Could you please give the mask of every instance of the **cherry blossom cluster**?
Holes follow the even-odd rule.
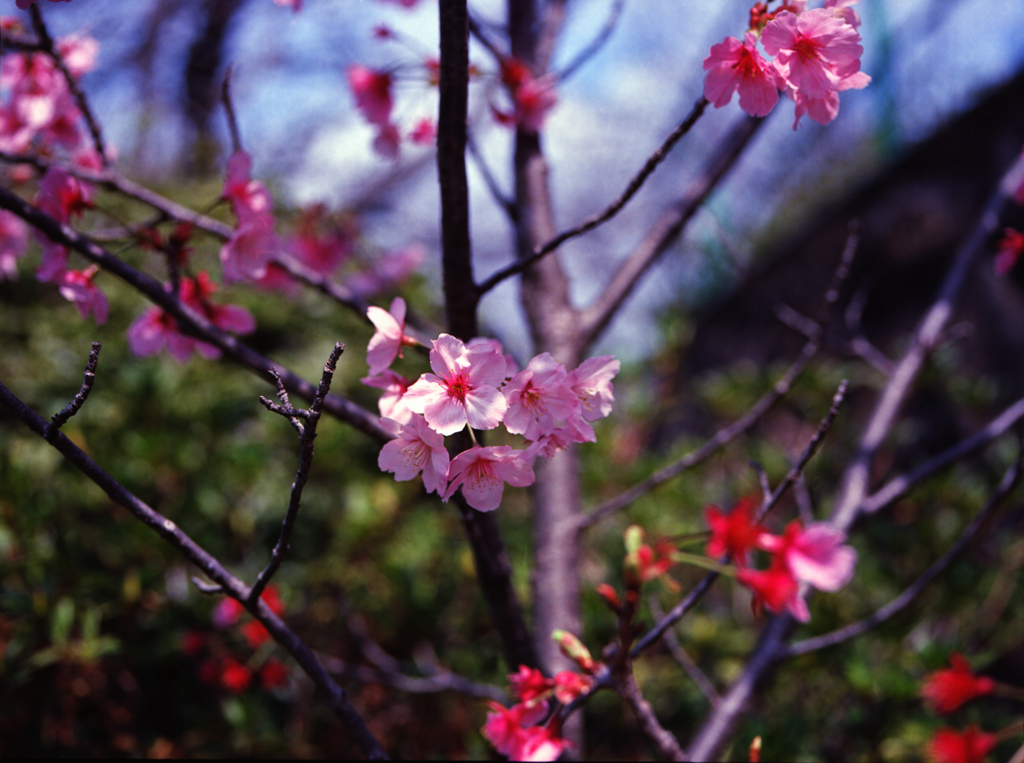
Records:
[[[597,441],[591,422],[609,415],[614,399],[612,380],[621,364],[611,356],[592,357],[570,372],[547,352],[536,356],[519,372],[512,357],[504,355],[499,341],[477,337],[467,343],[446,333],[433,340],[429,358],[432,373],[423,373],[418,380],[405,379],[390,368],[404,347],[418,342],[405,334],[406,303],[398,296],[388,311],[373,306],[366,312],[376,328],[367,348],[370,375],[361,381],[384,392],[379,401],[381,424],[396,437],[383,447],[378,462],[382,470],[394,473],[397,481],[410,480],[421,474],[425,488],[447,500],[460,488],[468,504],[479,511],[491,511],[500,505],[505,483],[521,488],[534,482],[533,464],[537,456],[549,457],[570,444]],[[505,445],[483,447],[476,445],[450,459],[443,440],[468,426],[472,430],[491,430],[502,424],[509,433],[523,435],[528,444],[524,451]]]
[[[706,550],[710,557],[718,559],[728,554],[737,568],[736,579],[752,590],[755,612],[765,608],[776,613],[788,611],[801,622],[807,622],[811,617],[801,593],[801,585],[805,583],[824,591],[837,591],[847,584],[852,577],[857,558],[856,550],[844,544],[845,534],[826,523],[814,523],[805,528],[799,520],[789,523],[781,536],[773,535],[760,525],[753,522],[754,499],[742,499],[727,515],[714,506],[705,509],[705,517],[712,531]],[[749,566],[749,555],[755,549],[767,552],[772,556],[767,570],[756,570]]]
[[[780,91],[796,103],[794,130],[804,115],[823,125],[832,122],[839,113],[839,91],[865,88],[871,78],[860,70],[860,58],[863,51],[858,30],[860,19],[852,7],[859,0],[826,0],[825,8],[806,10],[807,0],[787,0],[770,11],[771,0],[754,4],[750,14],[750,26],[742,42],[731,36],[712,47],[702,66],[707,73],[704,88],[704,97],[718,109],[730,102],[733,94],[739,92],[739,107],[752,116],[764,117],[776,106]],[[758,41],[764,51],[771,59],[766,58],[758,48]]]
[[[996,682],[992,678],[976,675],[963,655],[955,653],[949,657],[950,667],[932,672],[926,678],[921,687],[920,694],[930,708],[942,716],[953,713],[966,703],[978,698],[998,693],[1005,697],[1024,701],[1024,692],[1017,688]],[[996,733],[984,732],[975,723],[962,730],[943,728],[937,731],[927,745],[926,750],[928,758],[936,763],[984,763],[989,753],[1001,740],[1024,734],[1024,722],[1018,722]]]
[[[997,275],[1004,276],[1014,269],[1024,253],[1024,233],[1013,228],[1007,226],[1002,237],[997,244],[997,249],[994,264],[994,268]],[[1024,181],[1011,193],[1011,198],[1019,207],[1024,207]]]
[[[288,682],[288,670],[282,662],[273,656],[265,656],[257,667],[253,665],[253,659],[243,662],[232,648],[215,634],[198,630],[191,630],[182,636],[181,649],[186,656],[200,658],[199,673],[201,680],[235,694],[240,694],[250,687],[254,675],[258,675],[262,688],[266,690],[284,687]],[[235,599],[224,597],[214,609],[211,618],[214,629],[225,632],[237,624],[245,611],[243,606]],[[273,639],[262,624],[249,618],[238,630],[250,649],[255,652]],[[275,614],[282,615],[285,608],[275,588],[272,584],[264,592],[261,598]]]
[[[551,73],[536,78],[527,66],[515,58],[509,58],[501,63],[500,79],[508,92],[513,104],[512,112],[503,111],[492,105],[491,110],[499,124],[517,127],[525,131],[535,133],[539,132],[548,113],[557,103],[557,97],[555,93],[555,78]]]

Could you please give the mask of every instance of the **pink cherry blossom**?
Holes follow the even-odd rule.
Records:
[[[777,559],[768,570],[761,571],[745,568],[737,571],[737,580],[753,590],[755,607],[765,606],[771,611],[777,613],[787,610],[799,621],[807,622],[811,617],[806,603],[799,593],[800,587],[799,582],[785,564]]]
[[[246,151],[238,151],[229,158],[226,165],[225,185],[221,196],[230,202],[233,212],[240,223],[254,217],[273,219],[273,199],[267,188],[258,181],[251,179],[252,159]]]
[[[852,577],[857,558],[856,550],[844,544],[845,534],[826,523],[814,523],[803,529],[799,520],[788,524],[783,537],[764,534],[758,538],[758,546],[777,555],[797,580],[808,583],[819,590],[836,591],[846,585]]]
[[[229,283],[244,280],[256,281],[266,276],[267,268],[274,256],[283,251],[284,245],[274,232],[273,199],[264,185],[250,178],[252,160],[248,153],[239,150],[228,159],[223,197],[229,201],[239,222],[229,239],[221,248],[220,255],[225,281]]]
[[[534,704],[519,703],[508,709],[492,700],[485,725],[481,731],[498,752],[511,758],[511,752],[519,746],[518,739],[524,726],[530,726],[542,720],[547,713],[548,705],[546,701]]]
[[[556,105],[557,99],[554,90],[555,80],[552,75],[535,77],[526,65],[514,58],[501,62],[501,79],[508,89],[514,105],[514,114],[511,118],[520,129],[530,132],[539,132],[548,111]]]
[[[614,401],[614,391],[612,380],[620,370],[620,362],[610,355],[606,355],[587,359],[580,366],[569,373],[569,384],[579,398],[583,420],[594,421],[610,415]]]
[[[360,381],[368,386],[384,390],[378,402],[378,406],[381,416],[393,419],[401,423],[408,423],[414,415],[405,402],[404,394],[413,382],[390,369],[386,369],[381,374],[364,378]]]
[[[860,27],[861,21],[859,15],[851,8],[860,0],[826,0],[825,9],[831,10],[834,16],[842,19],[847,23],[856,28]]]
[[[373,149],[382,157],[391,160],[396,160],[400,152],[400,142],[401,136],[396,126],[390,122],[386,122],[380,126],[372,144]]]
[[[16,260],[23,255],[28,243],[28,230],[23,220],[7,210],[0,210],[0,282],[7,279],[16,280],[18,275]]]
[[[371,375],[380,374],[389,367],[396,357],[402,357],[402,346],[416,344],[415,340],[404,334],[406,307],[404,299],[397,296],[392,302],[390,312],[375,306],[367,307],[367,316],[377,329],[368,344],[367,357]]]
[[[533,358],[524,370],[515,375],[502,390],[508,405],[504,420],[505,427],[513,434],[523,434],[527,440],[536,440],[552,432],[558,420],[566,419],[580,403],[575,391],[569,386],[566,368],[546,352]]]
[[[298,12],[302,6],[302,0],[274,0],[275,4],[284,7],[290,7],[294,12]]]
[[[779,87],[775,70],[760,54],[756,48],[757,36],[752,32],[747,32],[743,43],[732,37],[727,37],[723,42],[711,47],[709,56],[703,61],[703,69],[708,72],[704,86],[704,97],[718,109],[729,103],[734,92],[739,92],[739,104],[741,109],[752,116],[762,117],[768,114],[777,103]]]
[[[446,486],[449,467],[449,458],[442,436],[428,426],[422,416],[413,416],[407,425],[386,417],[381,419],[381,426],[396,435],[396,439],[384,444],[378,459],[378,465],[383,471],[394,472],[396,481],[405,481],[413,479],[422,472],[423,482],[427,492],[443,493]]]
[[[392,106],[391,88],[392,78],[389,72],[377,71],[363,65],[352,65],[348,67],[347,74],[349,86],[356,99],[356,105],[359,110],[371,124],[383,126],[389,123]]]
[[[100,267],[94,264],[82,271],[62,271],[59,278],[60,294],[66,299],[74,303],[83,319],[92,313],[97,323],[101,325],[106,321],[109,311],[109,304],[103,292],[94,284],[93,279]]]
[[[427,118],[423,118],[417,122],[415,126],[409,135],[410,141],[417,145],[430,145],[434,142],[436,135],[436,126],[433,120]]]
[[[429,358],[434,374],[424,374],[407,391],[404,399],[410,410],[424,415],[429,425],[442,435],[454,434],[468,424],[475,429],[492,429],[498,426],[507,409],[507,404],[498,387],[504,379],[505,358],[490,347],[467,347],[460,339],[444,333],[435,340]]]
[[[818,123],[824,125],[828,124],[838,116],[839,108],[839,92],[851,89],[861,89],[867,86],[871,80],[870,76],[862,72],[857,72],[839,81],[836,91],[829,91],[824,98],[811,98],[798,91],[787,88],[786,92],[796,103],[793,130],[797,129],[801,118],[805,114]]]
[[[831,10],[815,9],[796,15],[789,12],[782,12],[766,25],[760,39],[766,52],[775,56],[773,64],[780,78],[790,87],[808,98],[821,99],[837,89],[842,79],[856,73],[860,66],[860,57],[863,51],[857,31],[843,20],[834,17]]]
[[[470,506],[480,511],[492,511],[500,505],[505,483],[518,487],[524,487],[533,483],[535,478],[532,468],[522,457],[522,452],[507,446],[496,446],[482,447],[476,446],[456,456],[451,462],[449,470],[450,483],[443,497],[446,502],[461,485],[463,495]]]

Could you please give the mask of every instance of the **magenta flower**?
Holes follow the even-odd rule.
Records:
[[[795,578],[823,591],[836,591],[846,585],[852,577],[858,554],[852,547],[843,544],[846,534],[825,523],[815,523],[803,529],[799,520],[788,525],[783,536],[764,534],[758,538],[758,547],[775,554],[784,561],[785,565]]]
[[[820,99],[837,90],[840,82],[845,78],[859,71],[861,55],[863,51],[857,31],[843,20],[834,16],[831,10],[815,9],[796,15],[789,12],[782,12],[766,25],[760,39],[766,52],[775,56],[773,65],[781,79],[794,90],[809,98]]]
[[[476,446],[456,456],[451,462],[449,470],[450,482],[443,498],[446,502],[460,486],[468,505],[480,511],[492,511],[500,505],[505,483],[518,487],[524,487],[533,483],[535,478],[532,468],[521,456],[523,452],[507,446],[480,447]]]
[[[582,418],[587,421],[593,421],[608,416],[614,402],[614,391],[612,380],[620,370],[620,362],[610,355],[606,355],[587,359],[580,366],[569,373],[569,384],[580,400]]]
[[[412,339],[404,334],[406,307],[405,300],[397,296],[392,302],[389,312],[375,306],[367,307],[367,316],[377,329],[368,344],[367,359],[371,375],[379,375],[389,368],[396,357],[402,357],[402,346],[417,343]]]
[[[508,89],[514,105],[514,115],[510,117],[504,115],[507,124],[514,122],[521,130],[532,132],[539,132],[548,111],[558,103],[555,93],[555,79],[550,75],[535,77],[526,65],[512,57],[501,63],[501,79]]]
[[[525,369],[514,376],[501,390],[509,406],[504,418],[505,426],[511,434],[524,434],[527,440],[537,440],[553,431],[557,421],[568,418],[575,408],[579,406],[579,399],[568,383],[568,375],[564,366],[546,352],[533,358]]]
[[[388,418],[381,418],[381,426],[396,435],[396,439],[384,444],[378,459],[378,465],[384,471],[395,473],[395,481],[405,481],[413,479],[422,472],[424,486],[428,492],[443,493],[446,486],[449,467],[449,456],[444,446],[443,437],[428,426],[421,416],[413,416],[407,425]]]
[[[763,606],[776,613],[788,610],[799,622],[807,622],[811,617],[806,603],[800,595],[800,584],[789,569],[776,558],[769,569],[761,571],[745,568],[737,570],[737,581],[751,588],[754,594],[754,606],[757,611]]]
[[[411,142],[417,145],[430,145],[434,143],[436,136],[436,125],[432,119],[424,118],[417,122],[415,126],[408,136]]]
[[[1012,270],[1024,252],[1024,233],[1011,228],[1005,228],[1003,237],[998,241],[994,268],[997,275],[1005,276]],[[2,259],[2,252],[0,252],[0,259]]]
[[[266,187],[260,182],[251,179],[252,158],[246,151],[238,151],[227,160],[225,184],[222,196],[230,202],[232,209],[240,223],[254,217],[273,219],[273,199]]]
[[[109,305],[104,293],[93,283],[93,278],[100,268],[94,264],[81,271],[66,270],[62,271],[58,280],[60,294],[66,299],[73,302],[84,320],[92,312],[97,324],[102,325],[106,320],[109,313]]]
[[[479,345],[467,348],[461,340],[447,334],[442,334],[434,342],[429,358],[434,374],[424,374],[405,392],[404,401],[413,412],[423,414],[430,426],[442,435],[450,435],[460,430],[468,423],[472,428],[485,430],[497,427],[506,411],[507,404],[498,387],[505,380],[505,358],[490,346]]]
[[[221,196],[229,201],[238,220],[238,225],[220,251],[225,282],[248,280],[257,281],[266,275],[268,266],[273,257],[285,248],[274,232],[275,223],[272,196],[263,184],[250,178],[252,159],[245,151],[238,151],[228,159],[225,186]]]
[[[708,72],[704,85],[704,97],[718,108],[728,105],[734,92],[739,92],[739,104],[741,109],[752,116],[762,117],[767,115],[777,103],[779,95],[779,86],[775,69],[760,54],[756,48],[757,36],[748,30],[743,43],[732,37],[728,37],[722,42],[711,47],[709,55],[703,62],[703,69]]]

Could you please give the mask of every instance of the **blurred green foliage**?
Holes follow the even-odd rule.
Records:
[[[324,757],[356,753],[296,667],[273,647],[251,648],[238,626],[218,630],[211,619],[217,600],[198,593],[186,562],[0,408],[0,755],[258,756]],[[34,281],[29,257],[17,283],[0,283],[0,380],[45,417],[63,407],[77,391],[91,340],[104,344],[90,401],[62,430],[134,493],[167,516],[238,574],[251,581],[265,563],[278,532],[298,459],[297,437],[288,423],[264,410],[256,398],[274,392],[268,382],[225,361],[136,358],[127,349],[124,330],[146,306],[142,298],[110,276],[99,277],[112,305],[106,325],[81,320],[53,287]],[[506,673],[455,509],[425,495],[419,482],[398,483],[377,468],[377,446],[338,421],[324,419],[318,432],[314,464],[287,560],[275,579],[290,623],[313,648],[332,658],[364,664],[347,618],[359,612],[373,637],[414,676],[426,652],[462,676],[504,687]],[[969,649],[980,666],[1022,647],[1024,604],[1014,588],[1021,561],[1020,518],[1004,517],[904,613],[853,642],[798,658],[775,675],[736,734],[731,759],[744,760],[750,739],[763,735],[765,760],[912,762],[941,721],[923,707],[917,695],[923,673],[943,666],[948,651]],[[585,640],[595,654],[615,637],[617,623],[593,588],[604,581],[621,588],[622,530],[640,523],[652,538],[703,533],[703,509],[760,491],[754,460],[777,485],[814,432],[842,377],[853,382],[847,405],[804,479],[823,515],[860,434],[856,424],[880,379],[862,365],[825,360],[808,369],[791,394],[751,431],[695,470],[685,472],[586,533],[583,565]],[[795,637],[821,634],[871,613],[901,591],[954,541],[1014,454],[1007,445],[929,480],[896,506],[858,527],[851,541],[860,555],[857,577],[844,592],[814,596],[811,620]],[[650,428],[674,402],[650,393],[654,364],[625,369],[616,382],[618,402],[612,418],[598,423],[598,443],[581,448],[585,504],[595,507],[680,455],[745,411],[786,368],[738,366],[703,375],[686,393],[713,423],[709,431],[689,434],[664,453],[649,448]],[[245,305],[258,319],[251,345],[314,381],[335,341],[347,343],[333,388],[374,409],[377,393],[359,384],[370,330],[360,319],[306,291],[287,297],[240,288],[222,290],[215,299]],[[487,709],[483,700],[458,694],[410,695],[379,684],[345,681],[354,703],[392,754],[399,757],[476,758],[493,755],[478,733]],[[736,677],[759,631],[747,593],[723,579],[674,631],[681,645],[720,691]],[[704,716],[709,704],[666,650],[658,647],[635,664],[638,680],[664,725],[686,740]],[[598,694],[588,705],[588,756],[636,758],[653,754],[629,714],[612,694]],[[528,493],[510,488],[496,517],[505,536],[520,597],[529,606],[531,532]],[[257,671],[272,654],[286,662],[290,676],[284,686],[231,691],[204,672],[204,663],[232,656]],[[983,419],[993,398],[991,383],[957,378],[950,354],[941,354],[928,372],[937,380],[956,379],[949,392],[964,411]],[[199,237],[194,262],[216,273],[217,242]],[[983,710],[989,730],[1012,721],[1014,708],[996,704]],[[918,438],[911,421],[899,429],[887,459]],[[648,591],[666,611],[679,595],[657,582]],[[159,258],[130,249],[124,257],[159,274]],[[685,591],[705,573],[678,567],[671,573]],[[796,513],[791,496],[770,521],[776,531]],[[411,352],[399,366],[413,376],[423,368],[422,358]],[[133,213],[123,202],[104,197],[101,204],[119,216]],[[194,198],[216,198],[210,185],[177,192]],[[407,296],[425,305],[425,284],[412,284]],[[689,330],[677,321],[668,337],[685,343]],[[190,635],[203,641],[196,651],[185,646]]]

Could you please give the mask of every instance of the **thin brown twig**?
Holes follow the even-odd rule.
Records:
[[[477,287],[477,292],[480,297],[504,280],[525,270],[535,262],[556,249],[565,242],[591,230],[615,216],[637,192],[646,180],[666,157],[677,141],[687,134],[703,113],[709,101],[701,97],[691,111],[662,144],[647,160],[644,166],[630,182],[620,196],[601,212],[587,218],[576,226],[563,232],[536,248],[530,256],[523,258],[491,275]]]
[[[304,425],[298,422],[299,412],[292,409],[280,412],[300,430],[300,462],[290,493],[290,498],[277,543],[272,550],[268,564],[259,574],[250,591],[250,603],[257,601],[272,577],[280,567],[290,546],[290,539],[300,506],[302,493],[311,469],[314,452],[314,440],[324,401],[328,395],[337,364],[344,350],[344,344],[338,341],[324,366],[320,383],[309,409],[303,412]],[[284,401],[287,405],[287,393],[278,379]]]
[[[618,687],[619,694],[630,707],[637,719],[642,730],[653,743],[664,758],[675,761],[685,761],[689,759],[676,738],[661,725],[651,705],[643,696],[632,672],[630,670]]]
[[[103,490],[116,503],[126,509],[196,566],[225,593],[240,602],[272,635],[278,643],[288,651],[327,698],[328,704],[346,726],[363,754],[372,759],[387,759],[386,753],[349,701],[346,692],[336,683],[306,644],[261,600],[249,601],[250,589],[240,580],[227,571],[221,563],[196,543],[173,522],[136,497],[59,431],[46,440],[71,463]],[[37,435],[45,436],[46,422],[0,382],[0,400]]]
[[[67,406],[59,412],[53,415],[44,432],[43,437],[49,441],[52,437],[85,403],[92,389],[95,379],[95,372],[98,362],[98,356],[102,346],[99,342],[93,342],[87,361],[82,384],[78,392]]]
[[[705,674],[680,644],[673,629],[669,628],[663,631],[663,642],[673,658],[687,674],[707,700],[711,706],[715,706],[720,700],[720,696],[714,686]],[[648,603],[655,620],[661,620],[665,614],[656,596],[653,595],[649,597]]]
[[[600,51],[610,38],[616,27],[625,5],[625,0],[613,0],[608,16],[595,38],[576,55],[558,74],[559,81],[563,82],[570,77],[595,55]]]
[[[232,145],[232,153],[236,154],[243,150],[236,114],[231,96],[230,87],[231,78],[233,70],[230,64],[225,72],[222,84],[221,95],[222,102],[225,108]]]

